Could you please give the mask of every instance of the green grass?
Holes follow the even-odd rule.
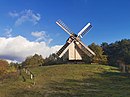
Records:
[[[32,80],[30,80],[28,76],[26,74],[22,73],[26,78],[26,82],[23,82],[21,76],[15,78],[11,78],[0,83],[0,97],[130,97],[130,78],[128,74],[119,73],[118,68],[117,68],[109,66],[99,65],[90,65],[82,64],[78,65],[74,64],[68,64],[64,65],[61,65],[47,66],[35,68],[30,69],[34,74],[35,75],[35,79],[34,80],[36,84],[34,85]]]

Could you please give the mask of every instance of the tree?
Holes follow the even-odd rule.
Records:
[[[22,64],[18,63],[11,62],[9,65],[9,66],[17,68]]]
[[[38,66],[42,65],[44,62],[44,60],[41,55],[35,54],[34,56],[30,56],[26,58],[24,62],[22,62],[22,65],[25,66],[29,67]]]
[[[107,56],[103,54],[103,50],[101,46],[97,45],[94,43],[92,43],[92,44],[88,46],[95,52],[96,56],[93,57],[91,61],[93,63],[106,64],[107,64]]]
[[[105,54],[108,55],[109,63],[110,64],[115,65],[113,64],[117,63],[117,59],[118,60],[125,62],[123,63],[130,64],[129,57],[130,59],[129,55],[130,57],[130,40],[124,39],[120,41],[116,41],[115,43],[112,43],[107,46],[106,47],[102,46]]]
[[[60,58],[54,53],[52,54],[48,57],[45,59],[44,65],[49,65],[60,64],[64,62],[62,59],[63,58]]]
[[[5,60],[1,60],[0,58],[0,75],[4,74],[4,72],[5,74],[7,70],[9,65],[7,61]]]
[[[106,46],[102,45],[103,51],[104,49],[104,55],[105,53],[108,57],[108,59],[109,65],[118,66],[122,67],[123,69],[121,70],[125,71],[126,64],[127,65],[129,65],[130,63],[130,40],[128,39],[124,39],[120,41],[116,41],[115,43],[112,43]]]

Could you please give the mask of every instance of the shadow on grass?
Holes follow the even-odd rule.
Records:
[[[10,97],[129,97],[130,93],[130,79],[129,75],[116,72],[103,72],[105,73],[94,74],[95,76],[93,77],[89,76],[89,78],[85,77],[85,78],[80,80],[74,79],[66,79],[62,82],[60,82],[52,81],[51,83],[47,84],[47,87],[37,88],[34,90],[20,89],[13,92]]]
[[[130,85],[129,87],[130,81],[130,76],[127,74],[111,72],[105,72],[101,74],[97,74],[97,77],[87,78],[81,80],[67,79],[63,81],[65,82],[60,83],[56,82],[52,82],[50,85],[50,88],[56,92],[49,93],[50,97],[129,97],[130,93]]]
[[[36,91],[24,89],[20,89],[16,90],[7,97],[45,97],[38,91]]]

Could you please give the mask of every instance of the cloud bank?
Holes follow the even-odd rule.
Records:
[[[10,37],[6,38],[4,37],[0,37],[0,58],[6,59],[14,61],[15,60],[19,62],[23,61],[23,59],[24,61],[26,57],[32,55],[36,53],[39,54],[41,54],[44,58],[48,56],[52,53],[54,53],[60,49],[61,47],[61,45],[58,45],[50,47],[44,42],[40,42],[32,41],[34,42],[27,40],[25,37],[19,36],[15,37]],[[38,36],[37,33],[36,36]]]

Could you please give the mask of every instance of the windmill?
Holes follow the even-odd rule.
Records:
[[[84,44],[83,43],[83,42],[79,39],[84,37],[82,36],[92,28],[92,26],[89,22],[78,34],[73,33],[61,20],[57,20],[59,21],[56,21],[56,24],[60,26],[63,30],[69,34],[70,36],[67,40],[65,44],[57,53],[57,54],[61,59],[61,57],[65,57],[69,60],[82,60],[83,56],[86,55],[90,57],[95,56],[95,54],[89,47]]]

